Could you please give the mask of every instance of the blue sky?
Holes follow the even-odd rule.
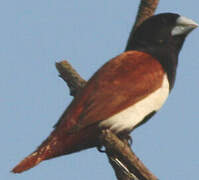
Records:
[[[124,50],[128,36],[135,18],[139,1],[105,0],[95,1],[91,0],[77,1],[62,0],[24,1],[8,0],[1,3],[0,12],[0,20],[1,24],[0,33],[1,38],[0,47],[0,57],[1,61],[0,74],[0,87],[1,91],[0,98],[1,120],[2,124],[0,128],[1,146],[0,177],[4,180],[52,180],[57,179],[61,180],[72,179],[78,180],[83,179],[107,180],[115,179],[113,171],[108,163],[105,155],[93,149],[44,162],[29,171],[19,175],[15,175],[9,172],[13,166],[30,153],[49,135],[54,124],[72,99],[63,80],[59,78],[54,65],[56,61],[67,59],[85,79],[89,79],[96,70],[109,59],[119,54]],[[146,124],[132,132],[134,151],[153,173],[162,180],[185,180],[198,178],[199,160],[198,154],[199,150],[198,116],[199,62],[198,58],[199,36],[199,28],[190,34],[185,43],[180,55],[176,83],[174,88],[167,102],[158,114]],[[156,13],[165,12],[176,12],[193,19],[199,23],[198,9],[199,3],[193,0],[185,1],[178,0],[172,1],[161,1]]]

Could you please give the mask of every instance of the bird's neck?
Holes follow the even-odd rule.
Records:
[[[153,48],[152,46],[148,47],[139,46],[135,47],[131,47],[133,48],[128,50],[136,50],[148,53],[153,57],[159,61],[167,75],[169,82],[170,86],[170,90],[172,89],[175,81],[176,75],[176,70],[178,63],[178,55],[181,48],[176,49],[176,47],[175,47],[171,45],[171,46],[164,48],[160,46],[161,47],[157,47]]]
[[[153,52],[155,53],[151,53],[152,56],[158,60],[161,64],[164,70],[167,74],[167,76],[169,81],[170,87],[170,91],[173,88],[176,77],[176,71],[178,63],[178,58],[179,52],[175,51],[170,47],[161,51],[161,48],[159,52],[160,53]]]

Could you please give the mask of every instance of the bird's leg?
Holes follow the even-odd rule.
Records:
[[[105,148],[105,146],[103,146],[103,145],[99,143],[97,146],[97,150],[102,153],[106,153],[107,152]],[[101,129],[101,134],[102,136],[107,133],[108,129]]]
[[[131,136],[128,134],[126,137],[128,138],[126,139],[128,142],[128,143],[130,147],[133,143],[133,140]]]
[[[128,134],[124,133],[126,134],[122,134],[118,136],[119,138],[129,146],[131,146],[133,143],[132,137]]]
[[[122,132],[124,133],[117,134],[117,136],[120,140],[124,142],[124,144],[128,145],[130,147],[132,145],[133,141],[131,137],[127,132]],[[97,150],[100,152],[107,153],[107,152],[104,146],[103,145],[99,143],[97,146]],[[109,130],[110,129],[103,129],[101,133],[103,134],[107,134]]]
[[[97,148],[98,151],[102,153],[106,153],[106,150],[104,150],[104,146],[102,145],[98,145]]]

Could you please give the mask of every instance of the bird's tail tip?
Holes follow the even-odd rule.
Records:
[[[46,158],[42,157],[37,151],[31,154],[23,160],[10,171],[13,173],[22,173],[22,172],[27,170],[35,166],[45,159]]]

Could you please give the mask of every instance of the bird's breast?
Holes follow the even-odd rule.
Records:
[[[158,111],[162,106],[166,100],[169,94],[169,84],[168,79],[166,74],[163,79],[161,87],[138,102],[134,104],[114,115],[105,120],[101,121],[99,125],[100,128],[107,128],[111,129],[114,133],[119,133],[123,131],[127,131],[129,132],[138,124],[148,115],[154,111]]]

